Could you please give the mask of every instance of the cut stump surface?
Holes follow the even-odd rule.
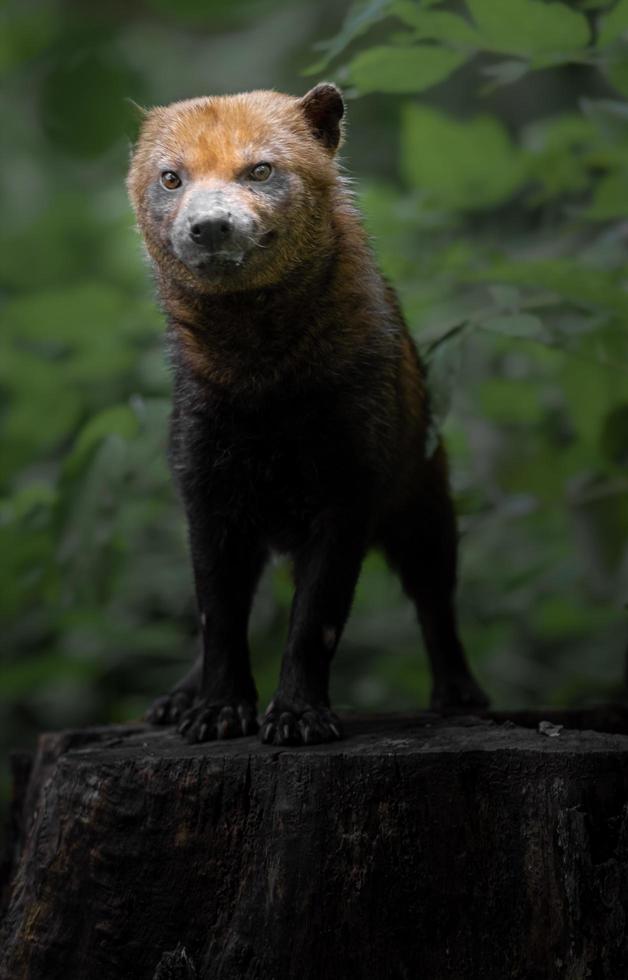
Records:
[[[593,712],[495,713],[491,718],[440,719],[433,715],[345,719],[346,740],[330,745],[294,748],[263,747],[256,738],[188,746],[176,733],[135,725],[42,735],[28,779],[23,755],[17,759],[11,860],[6,862],[5,909],[0,935],[0,980],[328,980],[510,980],[621,980],[628,976],[628,733],[628,711],[610,707]],[[564,728],[556,738],[537,731],[541,720],[611,729],[607,732]]]

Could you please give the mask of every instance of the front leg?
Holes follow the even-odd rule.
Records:
[[[283,658],[279,685],[263,719],[261,733],[262,741],[275,744],[306,744],[329,741],[341,737],[340,723],[329,707],[329,675],[331,662],[349,612],[366,546],[366,522],[360,515],[344,510],[335,510],[322,516],[306,545],[294,555],[295,591],[291,612],[289,634]]]
[[[190,669],[168,694],[157,697],[145,714],[145,720],[154,725],[165,725],[177,723],[183,714],[191,705],[200,692],[202,683],[203,665],[203,656],[200,652]]]
[[[257,694],[250,667],[247,631],[249,614],[256,586],[266,558],[266,552],[252,529],[227,525],[208,518],[203,509],[188,508],[191,549],[202,635],[203,659],[200,692],[191,707],[183,714],[178,730],[190,743],[252,734],[257,731],[256,710]]]

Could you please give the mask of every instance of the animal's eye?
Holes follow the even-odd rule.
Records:
[[[164,171],[161,175],[160,181],[163,187],[168,190],[174,190],[180,187],[182,182],[178,174],[172,171]]]
[[[272,172],[272,167],[269,163],[261,162],[254,166],[249,173],[249,179],[256,181],[266,181],[270,176]]]

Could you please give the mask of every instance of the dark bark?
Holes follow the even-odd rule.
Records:
[[[413,980],[617,980],[628,975],[628,735],[566,729],[549,738],[535,728],[541,719],[628,732],[628,711],[616,708],[576,713],[501,713],[490,719],[441,720],[434,715],[344,720],[348,738],[337,744],[290,749],[263,745],[255,738],[190,746],[173,733],[135,725],[43,736],[16,813],[13,862],[0,941],[0,980],[315,980],[359,978]]]

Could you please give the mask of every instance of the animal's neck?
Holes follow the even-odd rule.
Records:
[[[264,287],[227,293],[216,294],[197,292],[177,283],[168,283],[167,290],[161,290],[164,306],[171,319],[175,323],[205,332],[209,341],[215,334],[224,335],[224,327],[232,321],[237,322],[241,331],[266,326],[271,327],[273,322],[290,320],[294,315],[302,318],[308,311],[312,302],[319,303],[323,301],[337,262],[336,249],[305,261],[293,269],[279,282]]]
[[[306,385],[308,377],[320,378],[338,371],[341,362],[355,355],[358,339],[343,336],[347,321],[358,322],[357,305],[368,301],[365,292],[368,282],[376,289],[380,277],[366,275],[373,261],[357,215],[343,213],[331,225],[329,238],[274,285],[248,291],[212,295],[193,292],[169,282],[162,293],[169,320],[171,341],[177,361],[199,378],[235,393],[253,393],[291,384]]]
[[[191,294],[182,289],[169,287],[166,308],[169,315],[170,337],[176,353],[198,377],[234,391],[266,389],[298,369],[299,362],[312,360],[321,323],[327,319],[325,310],[337,270],[337,256],[332,252],[293,270],[282,282],[262,289],[215,295]]]

